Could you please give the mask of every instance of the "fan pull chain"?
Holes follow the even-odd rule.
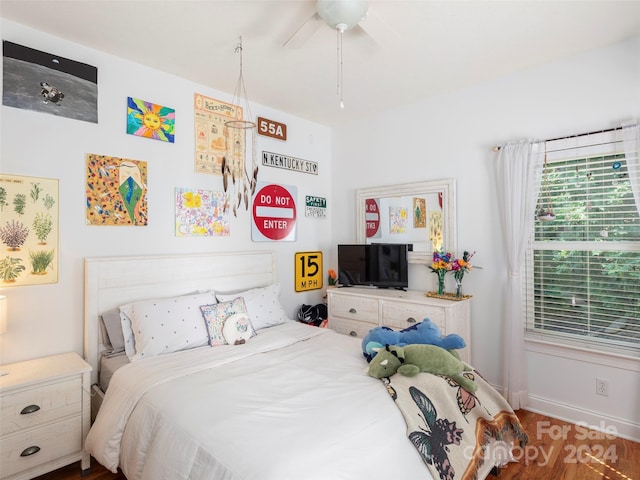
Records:
[[[338,65],[337,74],[337,93],[339,97],[340,101],[340,108],[344,110],[343,91],[343,45],[342,47],[343,34],[346,29],[346,25],[341,23],[341,24],[336,25],[337,35],[338,36],[337,43],[337,61]]]

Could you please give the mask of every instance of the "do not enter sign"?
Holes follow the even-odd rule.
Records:
[[[380,220],[380,216],[379,207],[376,199],[370,198],[365,200],[365,211],[366,233],[366,238],[371,238],[376,237],[379,232]]]
[[[268,184],[263,186],[259,185],[253,199],[253,217],[252,240],[257,241],[268,241],[273,240],[294,241],[296,232],[296,208],[295,201],[297,187]]]

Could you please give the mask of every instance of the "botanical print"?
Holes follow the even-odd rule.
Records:
[[[240,178],[240,174],[244,171],[244,137],[239,131],[233,139],[228,138],[229,133],[225,123],[230,121],[243,119],[243,108],[196,93],[194,99],[195,145],[195,172],[219,175],[221,174],[222,159],[229,153],[231,158],[227,159],[230,163],[231,170],[236,172],[236,178]],[[227,145],[233,145],[230,150]]]
[[[225,192],[214,192],[207,190],[197,190],[186,188],[176,188],[176,206],[175,228],[176,236],[229,236],[230,228],[224,206],[226,198]]]
[[[128,96],[127,105],[127,133],[138,136],[174,143],[175,115],[175,110],[171,108],[134,98]]]
[[[43,178],[0,174],[0,236],[2,251],[0,255],[0,287],[54,283],[58,282],[58,238],[59,234],[58,191],[58,180]]]
[[[86,221],[88,225],[146,226],[148,221],[147,202],[147,162],[92,154],[86,154]]]
[[[413,211],[414,215],[413,220],[413,224],[414,228],[426,228],[426,198],[413,197]]]
[[[3,40],[3,105],[45,113],[94,123],[98,123],[97,104],[97,68],[89,65]]]
[[[408,215],[407,208],[403,207],[395,207],[391,206],[389,209],[390,234],[401,234],[407,232],[408,225]]]
[[[439,250],[442,248],[443,238],[442,211],[439,210],[435,211],[429,211],[429,237],[431,241],[433,251]]]

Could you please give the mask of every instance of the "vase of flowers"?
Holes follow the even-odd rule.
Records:
[[[456,282],[456,298],[462,298],[462,281],[464,274],[472,269],[470,262],[471,258],[476,252],[470,253],[464,250],[462,258],[456,259],[451,262],[451,269],[453,273],[454,278]]]
[[[438,295],[443,295],[445,291],[445,279],[446,275],[451,269],[451,264],[452,254],[442,249],[439,251],[434,251],[432,263],[429,267],[438,277],[438,289],[437,291]]]
[[[329,287],[335,287],[337,284],[337,275],[335,271],[336,270],[330,269],[328,271],[328,276],[327,278]]]

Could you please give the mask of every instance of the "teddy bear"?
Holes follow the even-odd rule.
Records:
[[[452,334],[442,337],[439,327],[427,317],[424,320],[402,330],[397,331],[385,326],[372,328],[362,340],[363,355],[369,363],[376,354],[373,348],[380,348],[387,344],[391,345],[402,346],[413,344],[429,344],[438,346],[447,350],[460,349],[466,346],[464,339],[456,334]]]
[[[477,391],[477,384],[472,380],[464,376],[463,372],[473,370],[468,365],[461,361],[455,350],[447,350],[434,345],[422,344],[411,344],[404,347],[386,345],[378,350],[377,354],[369,364],[368,374],[377,379],[389,377],[397,372],[403,375],[411,377],[416,375],[420,372],[427,372],[435,374],[448,376],[466,390],[471,393]]]

